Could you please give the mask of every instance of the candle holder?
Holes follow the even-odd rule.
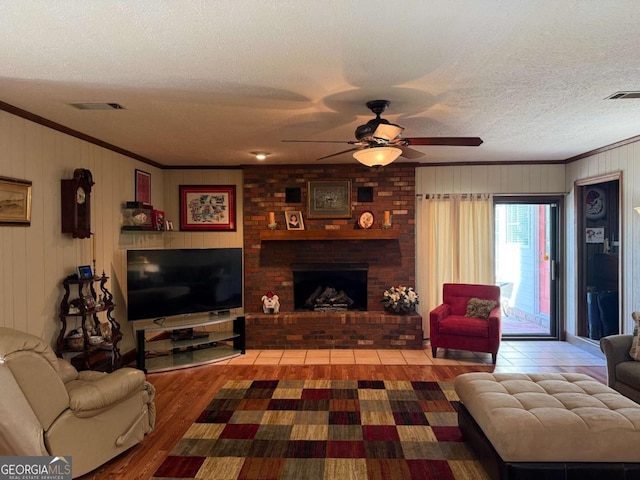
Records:
[[[268,228],[271,230],[275,230],[276,229],[278,224],[276,223],[278,222],[276,222],[268,224]]]
[[[384,211],[384,219],[382,223],[382,228],[385,229],[391,229],[391,224],[392,226],[391,220],[391,216],[390,211]]]

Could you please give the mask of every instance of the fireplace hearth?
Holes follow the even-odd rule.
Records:
[[[294,310],[335,311],[343,311],[350,310],[367,311],[367,288],[368,264],[362,263],[300,263],[291,265],[293,276]]]

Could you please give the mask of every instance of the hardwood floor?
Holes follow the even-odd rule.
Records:
[[[485,356],[464,352],[447,352],[443,358],[430,358],[431,364],[425,364],[414,350],[395,362],[389,351],[382,351],[363,363],[340,361],[336,356],[336,363],[332,363],[330,354],[325,354],[329,361],[323,362],[321,354],[302,355],[293,365],[290,356],[278,355],[272,351],[251,352],[235,361],[243,364],[229,362],[148,375],[148,379],[157,389],[156,401],[157,415],[156,428],[141,443],[86,476],[82,479],[149,479],[185,432],[222,386],[229,380],[250,379],[362,379],[452,381],[460,374],[473,371],[570,372],[585,373],[606,384],[606,372],[603,359],[593,356],[562,342],[506,342],[496,365],[487,364]],[[264,359],[278,358],[274,365],[260,364],[261,352],[268,352]],[[393,365],[380,364],[380,359],[385,358],[385,352],[388,358]],[[430,349],[425,349],[424,354],[430,357]],[[307,358],[311,358],[312,364],[305,364]],[[416,359],[415,364],[408,364],[412,358]]]

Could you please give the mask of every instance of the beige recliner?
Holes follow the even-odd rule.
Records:
[[[630,355],[630,351],[633,341],[633,335],[627,334],[617,334],[600,338],[600,347],[606,357],[607,371],[607,381],[609,386],[637,403],[640,403],[640,362],[633,359]]]
[[[141,441],[146,433],[152,432],[155,422],[154,387],[145,380],[144,372],[131,368],[122,368],[109,374],[91,371],[78,372],[68,361],[57,358],[48,344],[38,337],[12,329],[0,327],[0,456],[15,455],[42,456],[71,456],[73,478],[85,474]]]

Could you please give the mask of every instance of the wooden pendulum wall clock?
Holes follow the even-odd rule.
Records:
[[[61,179],[62,233],[71,233],[74,238],[89,238],[91,234],[90,198],[91,194],[91,188],[94,184],[91,172],[87,169],[76,169],[72,179]]]

